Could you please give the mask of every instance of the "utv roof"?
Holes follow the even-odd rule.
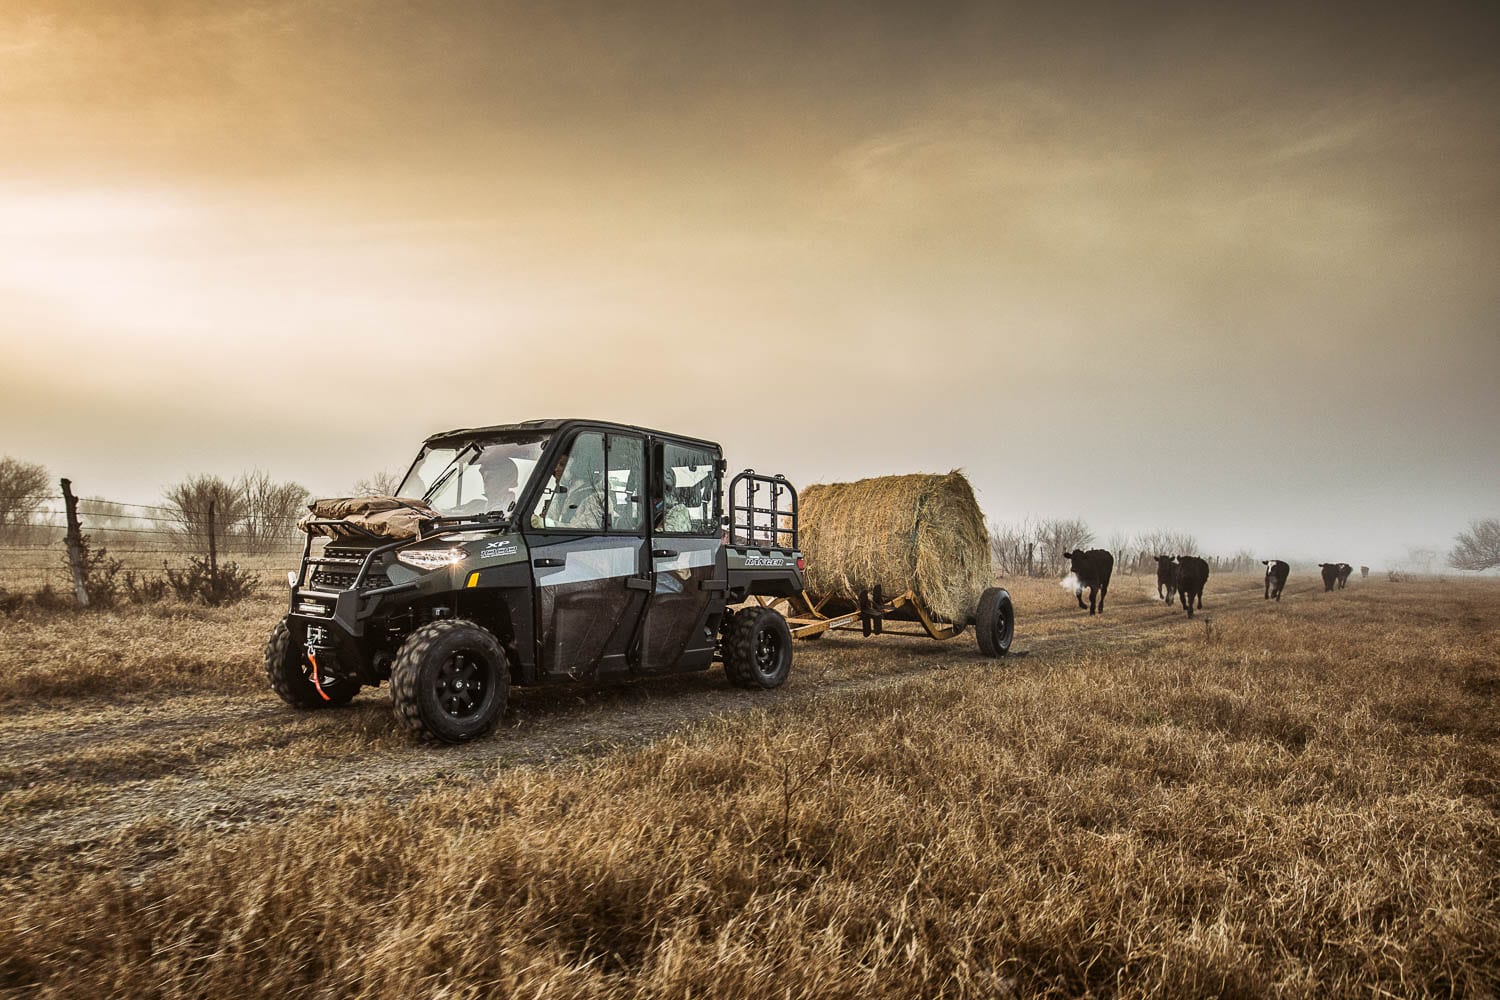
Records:
[[[426,440],[426,444],[452,439],[468,439],[509,432],[532,432],[550,434],[560,431],[587,428],[631,432],[704,445],[716,449],[720,448],[717,443],[700,438],[633,425],[579,418],[529,420],[516,423],[479,427],[454,429],[430,435]]]

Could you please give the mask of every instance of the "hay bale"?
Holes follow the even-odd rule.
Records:
[[[857,601],[860,590],[880,585],[888,599],[911,589],[935,617],[946,622],[971,623],[980,595],[993,581],[990,544],[984,519],[967,478],[957,470],[946,475],[922,474],[870,478],[851,483],[812,484],[799,492],[799,544],[806,558],[807,594],[813,600]]]

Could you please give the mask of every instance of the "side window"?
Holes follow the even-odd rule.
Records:
[[[579,531],[603,531],[606,521],[606,495],[604,435],[596,431],[577,434],[565,451],[559,453],[547,475],[542,492],[531,519],[532,527]]]
[[[644,443],[642,438],[611,434],[608,439],[606,514],[610,531],[632,533],[642,528],[642,495],[644,476]]]
[[[704,449],[666,442],[661,446],[658,482],[654,484],[655,510],[655,530],[660,533],[718,536],[716,454]]]

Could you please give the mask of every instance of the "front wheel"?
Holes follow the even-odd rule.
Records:
[[[980,651],[986,657],[997,658],[1006,655],[1012,643],[1015,620],[1013,603],[1006,589],[992,587],[984,591],[978,604],[975,627],[977,640]]]
[[[504,651],[492,633],[470,621],[450,619],[427,624],[413,631],[402,644],[391,667],[391,693],[396,718],[413,734],[449,743],[463,742],[488,734],[502,713],[508,697],[509,675]]]
[[[315,676],[315,666],[298,642],[294,642],[287,619],[283,618],[273,629],[265,647],[265,670],[270,687],[286,703],[296,708],[310,710],[347,704],[359,690],[359,680],[349,677],[333,677],[321,674]]]
[[[724,657],[726,676],[736,686],[752,689],[771,689],[781,686],[789,676],[792,660],[792,638],[786,619],[774,609],[752,607],[741,610],[735,614],[724,643]]]

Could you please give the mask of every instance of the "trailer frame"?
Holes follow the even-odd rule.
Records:
[[[830,615],[822,613],[830,597],[813,602],[804,594],[791,598],[755,598],[759,604],[780,611],[786,619],[795,639],[815,638],[830,631],[858,631],[865,636],[887,634],[917,637],[924,636],[941,641],[957,637],[967,631],[967,624],[940,623],[932,616],[918,596],[910,589],[890,600],[885,600],[881,586],[861,590],[858,607],[851,611]],[[908,607],[921,630],[905,627],[888,629],[886,618]],[[894,619],[903,625],[912,624],[908,618]]]

